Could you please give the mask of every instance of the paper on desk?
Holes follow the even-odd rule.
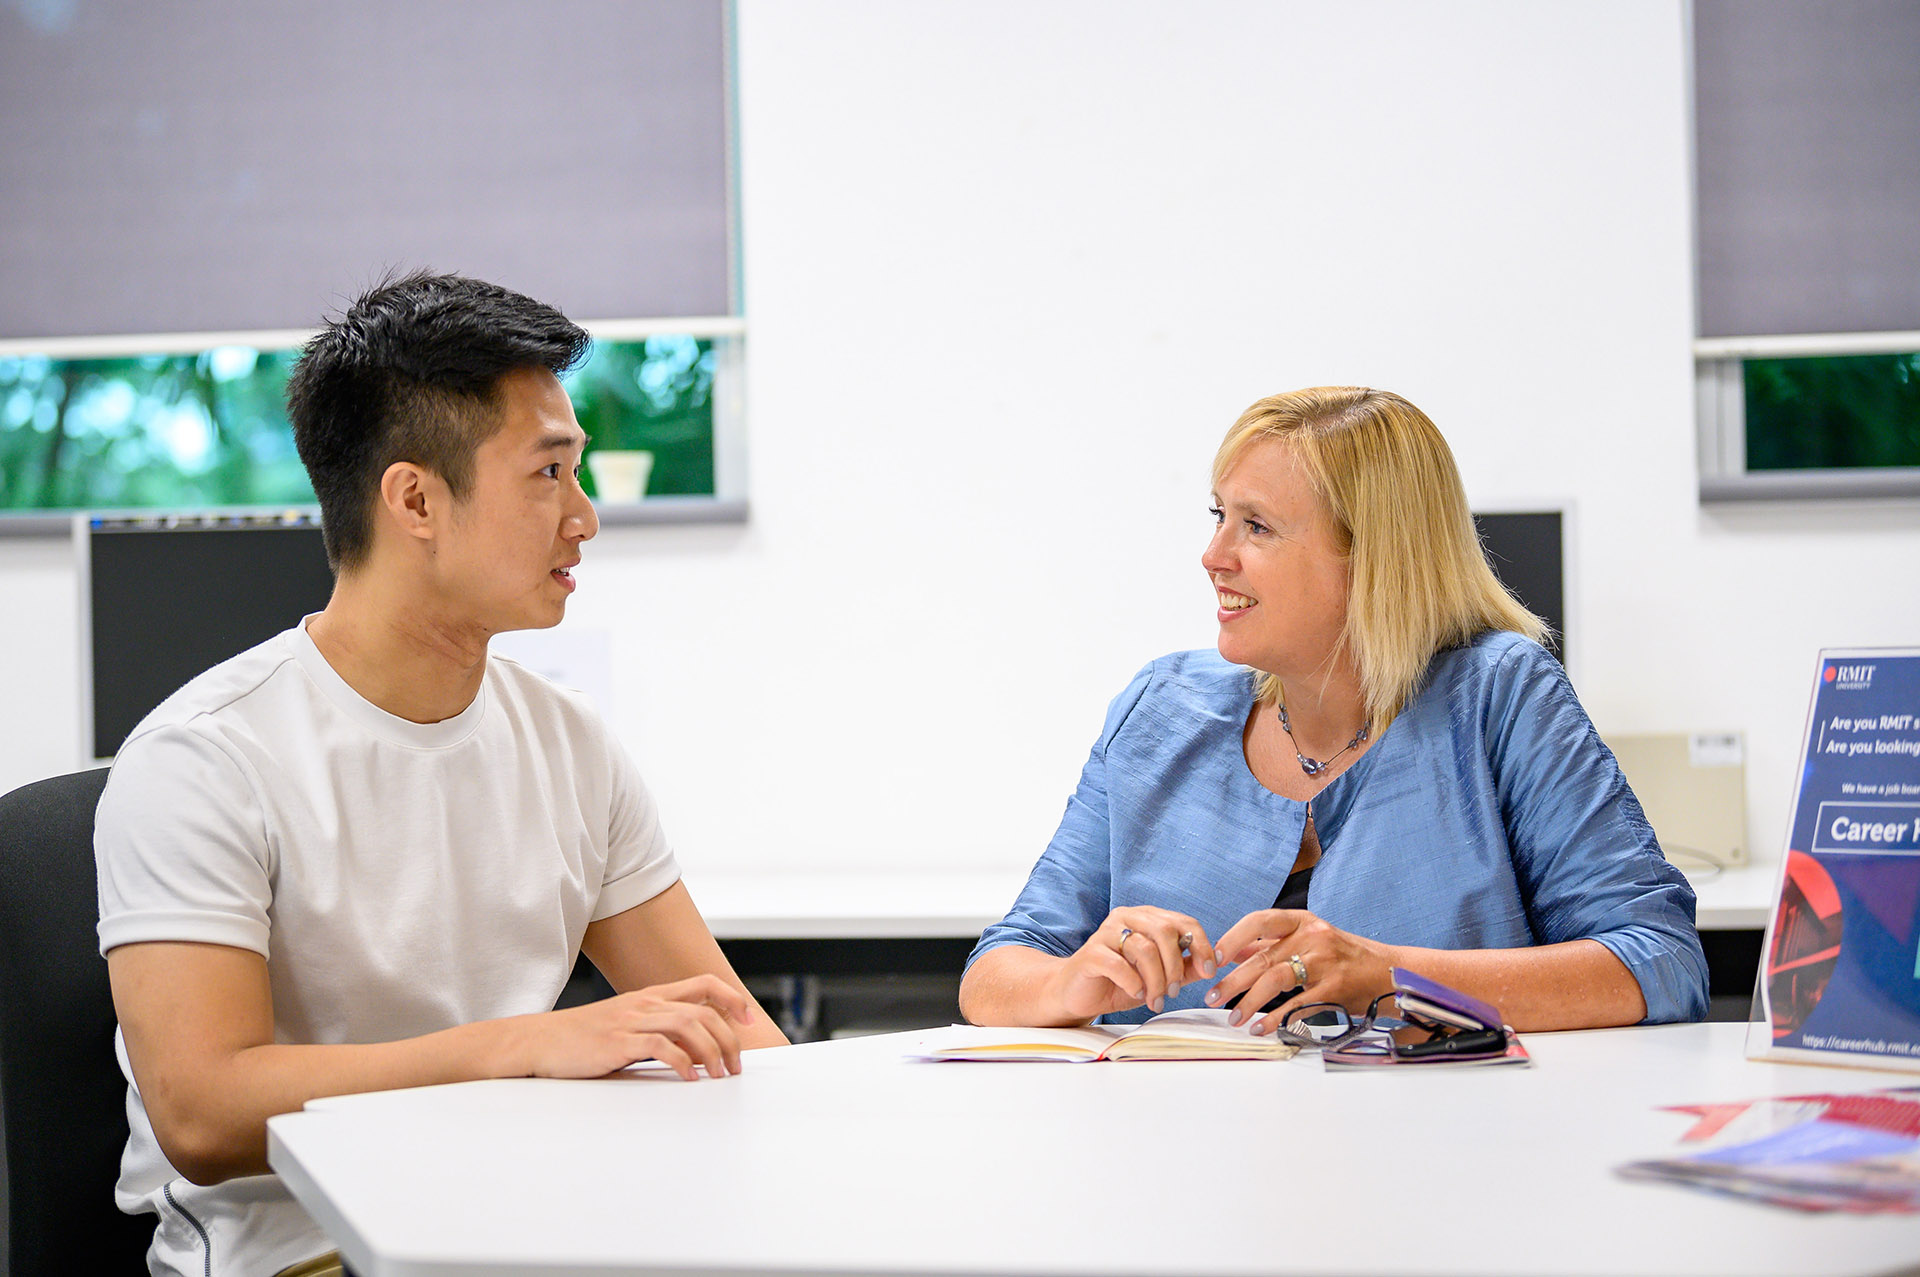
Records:
[[[1697,1119],[1682,1139],[1705,1148],[1682,1156],[1631,1163],[1617,1169],[1625,1178],[1676,1183],[1806,1211],[1920,1214],[1920,1088],[1906,1087],[1851,1094],[1816,1093],[1749,1101],[1670,1106],[1667,1111],[1690,1114]]]
[[[1681,1138],[1687,1143],[1710,1143],[1717,1146],[1740,1143],[1817,1119],[1847,1122],[1893,1133],[1920,1137],[1920,1087],[1900,1087],[1848,1094],[1818,1093],[1718,1103],[1666,1106],[1665,1111],[1689,1114],[1699,1119]]]
[[[1920,1140],[1847,1122],[1815,1120],[1744,1143],[1674,1158],[1629,1163],[1617,1169],[1624,1178],[1671,1182],[1811,1212],[1920,1214]]]

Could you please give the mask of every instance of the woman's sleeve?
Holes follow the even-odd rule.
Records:
[[[1107,782],[1107,752],[1126,719],[1152,682],[1152,663],[1138,673],[1123,692],[1111,702],[1101,735],[1094,745],[1056,833],[1031,873],[1027,883],[1004,920],[987,928],[967,960],[968,967],[988,950],[1007,944],[1019,944],[1060,957],[1071,956],[1111,912],[1110,892],[1112,853]]]
[[[1646,1000],[1646,1023],[1700,1020],[1707,1014],[1708,971],[1695,923],[1695,895],[1683,875],[1669,863],[1610,750],[1602,742],[1558,663],[1531,644],[1517,644],[1503,656],[1493,676],[1486,731],[1504,820],[1532,930],[1544,944],[1589,937],[1607,946],[1632,972]]]

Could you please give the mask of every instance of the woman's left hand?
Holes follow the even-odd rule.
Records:
[[[1207,993],[1206,1004],[1217,1008],[1238,993],[1242,996],[1229,1021],[1236,1026],[1245,1022],[1276,996],[1292,991],[1286,1002],[1251,1025],[1251,1033],[1270,1034],[1294,1008],[1311,1003],[1337,1003],[1354,1012],[1363,1012],[1374,998],[1393,989],[1391,969],[1397,962],[1391,947],[1341,931],[1306,911],[1270,909],[1247,914],[1222,937],[1215,952],[1219,964],[1238,964]],[[1302,981],[1295,965],[1306,973]]]

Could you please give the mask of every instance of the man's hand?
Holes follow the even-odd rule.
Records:
[[[649,987],[574,1008],[521,1018],[527,1036],[528,1074],[541,1077],[578,1078],[603,1076],[642,1060],[657,1059],[691,1082],[702,1068],[712,1078],[741,1072],[740,1046],[737,1028],[754,1024],[746,993],[713,975],[705,974],[672,983]]]
[[[588,925],[581,949],[617,992],[666,994],[670,1000],[698,1001],[702,998],[674,999],[667,991],[685,986],[702,973],[712,973],[738,995],[747,1010],[737,1034],[740,1046],[748,1050],[789,1044],[787,1038],[746,991],[696,907],[684,882],[677,882],[648,901]],[[732,1004],[709,1003],[734,1018]]]

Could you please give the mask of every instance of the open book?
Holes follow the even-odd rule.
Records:
[[[1295,1045],[1273,1036],[1252,1036],[1247,1027],[1228,1024],[1229,1011],[1197,1008],[1165,1012],[1139,1025],[1099,1025],[1082,1028],[967,1028],[961,1040],[916,1054],[915,1058],[936,1061],[1043,1061],[1078,1062],[1141,1060],[1288,1059],[1299,1050]]]

